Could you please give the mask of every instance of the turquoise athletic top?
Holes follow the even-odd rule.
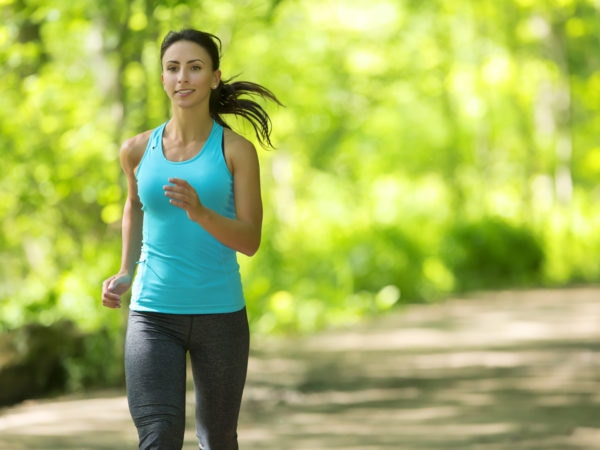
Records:
[[[223,128],[213,120],[212,130],[206,142],[198,154],[189,160],[178,162],[168,161],[163,153],[162,138],[166,122],[153,131],[136,173],[139,196],[143,206],[143,236],[141,254],[133,283],[130,310],[183,314],[228,313],[241,310],[245,306],[236,251],[220,243],[199,225],[188,218],[184,210],[170,203],[164,192],[163,186],[169,184],[168,178],[182,178],[194,187],[202,204],[227,218],[236,219],[232,176],[226,164],[222,150]]]

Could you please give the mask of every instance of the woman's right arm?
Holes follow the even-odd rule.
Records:
[[[135,172],[144,154],[151,131],[147,131],[125,141],[120,149],[120,162],[127,179],[128,193],[124,208],[122,222],[122,250],[121,267],[118,273],[104,281],[103,285],[102,300],[104,306],[111,308],[120,308],[121,302],[121,295],[128,291],[131,286],[136,265],[140,255],[142,236],[143,215],[142,206],[138,193]]]

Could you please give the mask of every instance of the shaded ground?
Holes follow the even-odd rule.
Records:
[[[303,450],[344,449],[600,449],[600,287],[557,290],[516,291],[480,294],[435,305],[412,305],[400,312],[343,330],[339,330],[301,339],[254,339],[239,431],[241,449]],[[135,433],[122,392],[97,392],[91,396],[27,402],[0,411],[0,449],[123,449],[136,447]],[[191,391],[185,449],[195,449]]]

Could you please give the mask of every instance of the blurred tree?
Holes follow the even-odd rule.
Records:
[[[600,275],[599,199],[600,153],[597,131],[600,125],[600,19],[598,2],[590,0],[429,1],[375,0],[370,2],[314,1],[123,0],[108,2],[53,0],[0,0],[0,144],[2,148],[0,190],[0,329],[11,329],[33,321],[50,324],[66,318],[93,334],[102,328],[117,342],[124,317],[100,307],[100,282],[118,268],[120,257],[120,219],[127,188],[119,167],[118,150],[123,140],[168,119],[170,106],[160,83],[159,44],[166,31],[192,26],[218,34],[223,42],[222,74],[258,82],[272,89],[287,106],[279,109],[266,105],[273,120],[276,152],[260,152],[265,205],[264,237],[260,252],[251,259],[240,256],[253,331],[306,331],[353,320],[408,301],[434,300],[457,289],[537,282],[597,281]],[[512,252],[530,248],[529,264],[506,268]],[[231,126],[253,139],[248,126],[232,117]],[[94,345],[100,358],[115,347]],[[491,262],[484,277],[478,260]]]

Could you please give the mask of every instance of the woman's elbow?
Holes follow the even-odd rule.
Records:
[[[260,246],[260,237],[258,237],[255,241],[248,244],[245,248],[241,250],[242,253],[249,257],[253,256],[258,250]]]

